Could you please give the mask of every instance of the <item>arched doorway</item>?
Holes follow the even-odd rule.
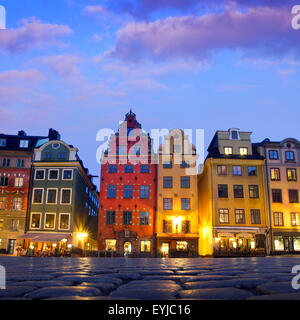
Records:
[[[132,246],[131,242],[128,241],[124,243],[124,256],[130,255],[132,250]]]

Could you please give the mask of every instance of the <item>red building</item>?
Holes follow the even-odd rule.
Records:
[[[137,122],[135,114],[131,111],[125,115],[125,121],[120,124],[118,132],[111,136],[108,150],[103,155],[101,161],[101,174],[99,208],[98,243],[99,250],[107,255],[114,255],[153,256],[155,252],[155,243],[156,187],[156,176],[157,166],[151,161],[152,141],[149,135],[142,130],[141,125]]]

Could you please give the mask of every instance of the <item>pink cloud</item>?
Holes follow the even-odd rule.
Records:
[[[21,96],[23,96],[26,90],[23,88],[15,88],[3,86],[0,86],[0,103],[3,104],[9,104],[15,102],[19,100]]]
[[[5,83],[5,84],[9,83],[24,82],[29,82],[31,86],[33,82],[36,83],[46,80],[43,74],[39,71],[35,69],[30,69],[32,70],[19,71],[21,70],[13,70],[0,73],[0,83]]]
[[[34,18],[25,19],[20,22],[22,26],[16,29],[9,29],[5,30],[0,33],[0,51],[8,51],[12,53],[28,51],[32,47],[40,47],[43,45],[57,45],[61,43],[61,38],[64,36],[69,35],[73,32],[68,26],[64,25],[52,24],[48,23],[44,23]]]
[[[291,15],[289,10],[285,8],[271,8],[264,7],[260,8],[250,8],[246,12],[234,11],[225,11],[220,13],[197,16],[170,17],[163,20],[157,20],[154,22],[133,22],[117,32],[117,43],[115,49],[111,52],[112,56],[127,60],[133,60],[150,57],[162,59],[177,57],[181,57],[201,59],[208,56],[215,50],[225,49],[262,50],[269,53],[279,55],[286,52],[299,51],[300,46],[299,39],[299,33],[295,32],[291,27]]]

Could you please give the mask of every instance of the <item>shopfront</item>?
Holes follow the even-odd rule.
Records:
[[[274,232],[273,235],[273,248],[272,253],[275,254],[300,254],[300,233],[286,232]]]
[[[158,255],[164,257],[196,257],[198,254],[198,238],[193,239],[181,238],[172,239],[170,238],[160,238],[158,242]]]

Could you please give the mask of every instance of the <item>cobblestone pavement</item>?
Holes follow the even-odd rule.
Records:
[[[291,274],[292,267],[300,264],[300,257],[218,258],[166,259],[99,258],[50,258],[10,257],[0,256],[0,264],[6,268],[6,290],[0,290],[0,300],[15,299],[98,300],[133,300],[200,299],[268,299],[277,299],[300,300],[300,290],[292,289],[291,280],[295,275]]]

